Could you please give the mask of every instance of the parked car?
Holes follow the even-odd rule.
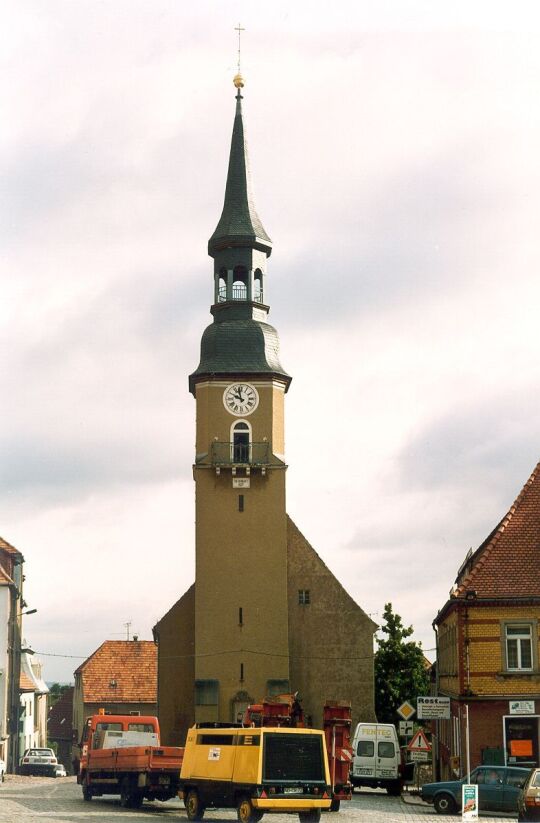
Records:
[[[39,775],[54,776],[55,768],[57,764],[57,759],[54,751],[50,748],[31,748],[25,750],[19,764],[19,773],[23,775]]]
[[[0,759],[0,782],[3,782],[4,780],[6,769],[6,765],[4,760]]]
[[[61,777],[66,777],[67,773],[64,765],[62,764],[57,764],[55,767],[55,771],[54,775],[56,778]]]
[[[514,767],[492,766],[481,766],[471,771],[470,782],[478,785],[478,801],[480,810],[487,810],[516,812],[519,794],[530,773],[530,769]],[[420,795],[425,802],[434,804],[436,811],[440,814],[458,813],[461,809],[462,797],[462,786],[468,782],[466,777],[460,780],[432,783],[421,786]]]
[[[518,821],[540,820],[540,769],[537,768],[532,770],[528,779],[520,792],[518,800]]]

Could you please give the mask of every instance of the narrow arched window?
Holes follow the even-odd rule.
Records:
[[[227,299],[227,271],[225,268],[221,268],[219,273],[218,294],[218,298],[219,302],[225,302]]]
[[[264,303],[263,288],[263,275],[261,269],[256,269],[254,273],[254,283],[253,287],[254,289],[253,300],[256,302]]]
[[[232,458],[233,463],[250,463],[251,437],[251,429],[249,424],[244,421],[237,421],[232,427],[232,436],[231,440]]]
[[[248,272],[244,266],[235,266],[233,274],[233,285],[232,300],[247,300],[247,282]]]

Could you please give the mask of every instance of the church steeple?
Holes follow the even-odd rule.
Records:
[[[214,302],[210,309],[215,321],[204,331],[201,343],[201,359],[198,367],[189,380],[190,390],[194,395],[196,383],[209,377],[232,376],[252,377],[265,375],[279,377],[288,389],[291,379],[279,363],[279,343],[277,331],[265,321],[269,312],[266,281],[266,264],[272,250],[272,243],[255,209],[243,119],[241,90],[245,82],[238,73],[233,81],[237,89],[236,105],[223,210],[217,226],[208,243],[208,253],[214,260]]]
[[[262,224],[255,207],[252,187],[247,144],[245,138],[242,108],[242,98],[241,90],[243,83],[241,76],[237,75],[234,82],[237,87],[236,108],[232,137],[223,211],[217,226],[208,243],[208,251],[211,256],[215,257],[219,250],[232,247],[245,247],[258,249],[270,256],[272,243]]]

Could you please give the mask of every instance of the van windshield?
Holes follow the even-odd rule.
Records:
[[[273,733],[264,735],[263,781],[274,781],[283,782],[294,781],[325,782],[325,777],[321,739],[321,735],[288,734]]]

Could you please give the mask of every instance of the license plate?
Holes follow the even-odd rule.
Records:
[[[285,787],[284,790],[284,794],[302,794],[304,790],[300,787]]]
[[[159,784],[162,785],[169,785],[170,781],[170,777],[168,776],[160,776],[159,779]]]

